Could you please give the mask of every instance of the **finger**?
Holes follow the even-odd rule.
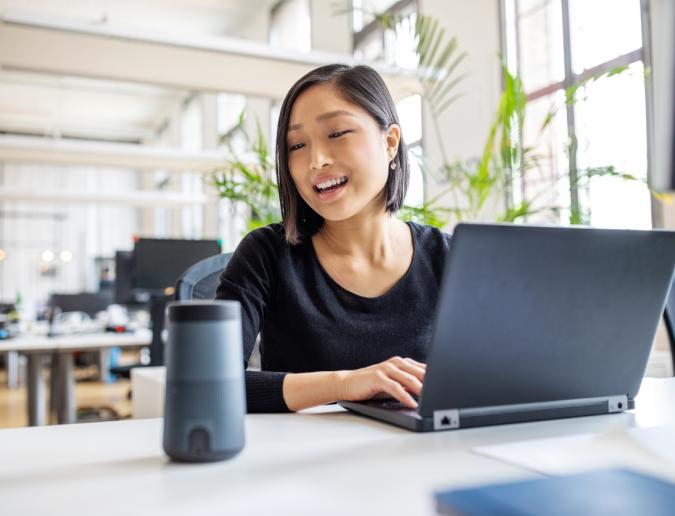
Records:
[[[413,359],[408,357],[402,358],[398,356],[395,356],[391,358],[386,362],[395,365],[402,368],[412,365],[419,368],[426,369],[426,364],[418,362]]]
[[[422,386],[422,382],[415,376],[403,370],[395,368],[388,372],[388,376],[399,383],[409,391],[418,396],[421,394]]]
[[[405,390],[401,384],[394,380],[390,379],[385,381],[383,389],[386,392],[392,397],[399,401],[406,406],[412,409],[417,408],[417,403],[413,397]]]
[[[404,371],[416,377],[420,382],[424,382],[425,373],[426,369],[417,366],[415,360],[411,361],[397,356],[388,360],[384,365],[384,369],[387,371],[393,371],[396,369]]]
[[[403,370],[413,375],[421,382],[423,382],[425,378],[426,373],[426,369],[415,366],[410,366],[407,368],[403,368]]]
[[[404,360],[412,364],[422,368],[426,369],[426,364],[424,363],[419,362],[411,358],[407,357]]]
[[[413,365],[422,369],[426,369],[426,364],[417,361],[413,359],[408,357],[404,358],[398,357],[400,356],[396,356],[389,359],[388,362],[392,363],[397,366],[402,367],[406,365]]]
[[[414,363],[405,360],[399,365],[399,369],[400,369],[406,372],[415,376],[419,381],[423,382],[425,377],[426,372],[426,368],[420,367]]]

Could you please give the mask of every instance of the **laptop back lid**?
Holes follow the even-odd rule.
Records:
[[[436,313],[434,334],[419,411],[424,416],[432,416],[434,410],[518,404],[627,394],[630,399],[637,393],[673,275],[675,263],[675,232],[659,231],[613,230],[572,227],[545,227],[499,224],[459,224],[455,230],[447,261]]]

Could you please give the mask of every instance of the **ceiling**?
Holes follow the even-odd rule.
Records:
[[[159,128],[168,120],[177,105],[181,104],[188,93],[153,86],[31,73],[0,71],[0,133],[72,138],[134,143],[154,138]]]
[[[74,21],[99,23],[117,26],[145,28],[154,31],[187,34],[191,33],[205,35],[234,35],[253,18],[263,10],[268,12],[275,0],[0,0],[0,11],[64,18]]]
[[[121,142],[137,142],[153,137],[175,110],[188,96],[190,92],[162,87],[12,70],[0,69],[0,134],[20,134],[88,139]],[[0,0],[0,14],[5,13],[27,15],[114,27],[122,27],[172,35],[219,36],[235,37],[262,12],[269,12],[274,0]]]

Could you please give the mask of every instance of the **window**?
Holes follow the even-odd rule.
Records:
[[[197,152],[203,149],[203,115],[200,94],[192,95],[183,107],[180,119],[180,146],[183,150]],[[189,238],[200,238],[203,232],[203,222],[204,216],[202,207],[197,205],[180,208],[180,234]],[[203,182],[200,174],[190,171],[186,171],[181,173],[177,179],[180,185],[178,190],[187,193],[198,193],[203,191]],[[172,234],[176,234],[176,230],[172,228]]]
[[[218,141],[220,146],[225,145],[225,141],[235,152],[241,153],[246,150],[246,143],[245,139],[241,133],[236,131],[242,114],[246,115],[246,98],[244,95],[223,93],[218,93],[216,98],[217,100],[217,127]]]
[[[412,95],[402,100],[397,103],[397,111],[401,127],[402,135],[408,147],[408,155],[410,167],[410,177],[409,186],[405,201],[405,205],[416,206],[421,206],[424,201],[424,179],[420,164],[422,153],[422,108],[420,95]]]
[[[543,208],[541,214],[527,219],[533,223],[552,214],[550,207],[560,207],[556,222],[576,221],[602,227],[651,228],[650,194],[646,184],[647,170],[646,101],[642,41],[641,0],[503,0],[504,46],[509,69],[520,74],[528,100],[522,139],[524,147],[531,147],[540,164],[514,180],[513,202],[525,199],[532,202],[532,208]],[[566,104],[566,89],[582,83],[576,93],[576,102]],[[617,177],[617,172],[633,175],[636,181]],[[554,112],[550,122],[542,131],[543,122]]]
[[[353,0],[353,8],[354,52],[355,58],[367,61],[383,61],[392,65],[409,68],[413,68],[418,64],[414,50],[414,29],[417,8],[415,0]],[[375,15],[384,13],[394,15],[400,19],[394,30],[385,30],[381,23],[375,19]]]

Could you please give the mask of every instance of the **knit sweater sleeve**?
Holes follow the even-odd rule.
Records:
[[[220,282],[215,299],[238,301],[241,305],[243,349],[246,368],[267,309],[274,295],[278,272],[276,264],[281,238],[277,228],[273,225],[254,230],[246,236],[238,246],[220,277]],[[285,412],[289,410],[283,397],[283,383],[286,373],[271,371],[245,371],[247,407],[248,412]]]

